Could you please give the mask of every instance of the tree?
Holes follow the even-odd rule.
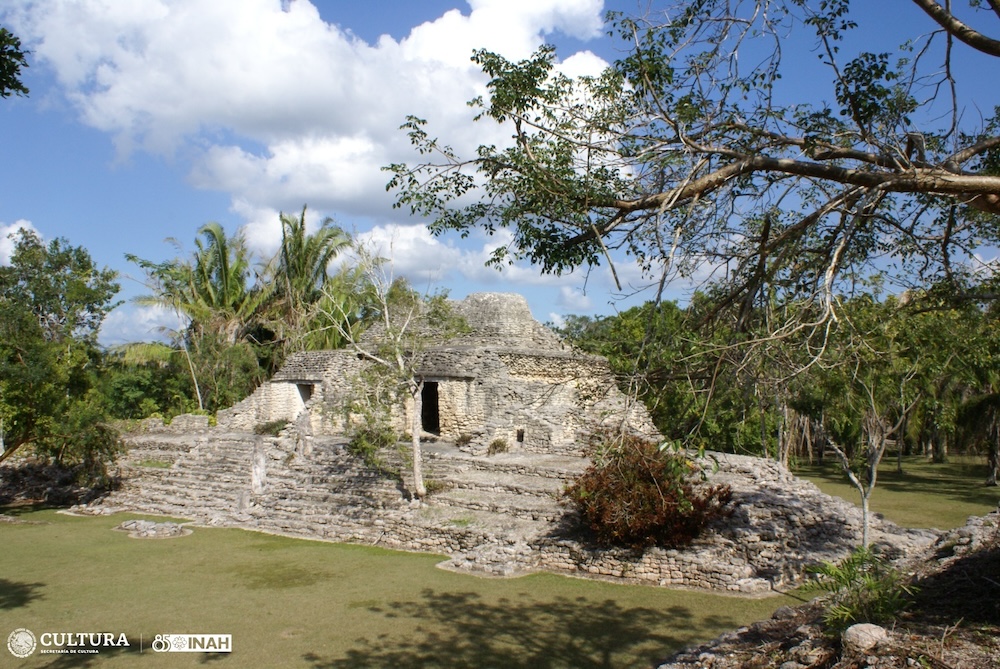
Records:
[[[573,80],[557,73],[554,49],[547,47],[517,64],[484,50],[472,57],[489,78],[488,96],[473,100],[480,121],[499,123],[514,133],[510,146],[481,145],[473,156],[465,158],[427,132],[427,121],[411,116],[403,127],[426,163],[389,165],[398,205],[430,219],[433,232],[509,229],[514,241],[497,249],[494,264],[525,258],[554,273],[634,256],[660,286],[714,266],[712,318],[727,314],[744,330],[752,307],[768,300],[776,305],[772,333],[784,334],[804,328],[823,335],[826,322],[837,317],[837,294],[849,294],[858,280],[888,273],[897,285],[938,286],[957,298],[986,298],[995,293],[969,295],[971,268],[993,275],[974,255],[978,246],[1000,243],[1000,120],[980,79],[959,83],[954,63],[961,57],[978,57],[991,67],[1000,44],[932,0],[915,0],[910,11],[927,14],[928,30],[901,46],[890,44],[852,53],[848,38],[859,26],[848,0],[682,1],[642,17],[610,16],[626,54],[600,76]],[[972,20],[984,24],[1000,17],[1000,4],[973,2]],[[800,53],[814,46],[819,59],[812,68]],[[879,40],[873,24],[864,46]],[[984,115],[962,113],[965,107],[977,107]],[[825,92],[815,88],[825,75]]]
[[[348,345],[373,366],[374,372],[359,380],[363,384],[359,390],[367,401],[374,399],[379,405],[364,413],[390,413],[403,397],[409,400],[410,406],[410,426],[413,485],[413,496],[421,500],[427,493],[422,471],[421,435],[422,431],[422,399],[424,379],[420,371],[421,356],[431,342],[442,341],[467,329],[463,320],[452,313],[445,294],[422,297],[403,280],[393,277],[390,264],[364,247],[356,244],[354,251],[358,258],[358,267],[364,272],[367,285],[365,317],[368,323],[367,337],[362,341],[359,335],[360,329],[351,327],[352,315],[341,310],[339,301],[330,302],[335,311],[328,315],[328,321],[334,325]]]
[[[273,291],[266,282],[251,282],[252,260],[242,235],[227,236],[220,223],[210,222],[199,229],[195,244],[196,250],[188,260],[179,258],[157,263],[127,253],[126,259],[137,264],[145,271],[151,294],[133,298],[137,304],[169,308],[186,321],[186,331],[175,333],[179,348],[184,354],[194,387],[199,409],[204,410],[206,405],[197,371],[217,367],[218,360],[209,361],[208,367],[196,366],[193,355],[202,347],[209,351],[219,351],[220,341],[232,348],[242,342],[258,319]],[[215,398],[231,396],[216,385]],[[178,246],[176,240],[169,240]]]
[[[329,270],[330,264],[339,254],[350,246],[350,237],[329,218],[324,219],[314,233],[307,232],[306,217],[307,210],[304,206],[299,217],[281,213],[282,242],[276,255],[269,263],[268,282],[273,284],[275,292],[269,324],[286,350],[293,350],[315,344],[343,344],[329,337],[333,330],[319,326],[313,321],[321,311],[329,312],[329,304],[325,310],[318,304],[323,300],[335,299],[344,306],[355,286],[356,277],[352,276],[350,268],[341,271],[333,282]],[[314,336],[318,328],[327,334],[324,338]]]
[[[104,317],[116,304],[112,301],[119,288],[114,271],[98,269],[84,248],[71,246],[61,237],[45,245],[34,232],[22,230],[15,235],[10,265],[0,268],[0,440],[5,448],[0,462],[24,446],[32,446],[35,452],[63,465],[80,465],[88,476],[102,476],[105,461],[116,453],[118,442],[116,432],[106,424],[106,404],[97,389],[96,375],[103,361],[96,337]]]
[[[241,233],[228,237],[220,224],[211,221],[200,228],[195,243],[196,249],[190,259],[177,258],[159,263],[141,259],[131,254],[125,255],[128,260],[137,264],[146,272],[152,294],[135,298],[135,302],[142,305],[168,307],[187,319],[191,328],[199,334],[210,333],[232,343],[241,339],[269,296],[268,288],[258,282],[251,283],[252,261]],[[169,240],[178,246],[176,240]]]
[[[30,90],[21,83],[21,68],[27,68],[26,52],[22,48],[20,39],[0,25],[0,98],[7,98],[12,93],[21,96],[27,96]]]

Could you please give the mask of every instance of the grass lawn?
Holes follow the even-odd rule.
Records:
[[[872,509],[901,526],[944,529],[949,529],[964,525],[969,516],[985,514],[996,509],[1000,499],[1000,487],[987,487],[982,484],[987,478],[985,459],[968,456],[953,456],[948,463],[935,464],[919,456],[903,457],[902,474],[897,472],[896,457],[887,455],[881,464],[877,483],[871,499]],[[816,465],[804,465],[792,468],[796,474],[814,482],[822,491],[860,505],[860,493],[850,484],[834,457],[828,457],[823,467]]]
[[[19,512],[24,524],[0,523],[0,667],[194,667],[208,665],[236,668],[461,667],[651,667],[677,648],[770,615],[776,607],[798,601],[784,596],[753,600],[642,586],[628,586],[542,574],[507,580],[477,578],[436,569],[441,557],[285,538],[231,529],[196,528],[190,536],[170,539],[134,539],[111,529],[132,516],[72,517],[49,510]],[[125,652],[104,651],[99,655],[39,655],[18,661],[6,650],[7,635],[19,628],[42,632],[125,632],[133,647]],[[232,654],[153,653],[148,646],[156,634],[233,634]]]

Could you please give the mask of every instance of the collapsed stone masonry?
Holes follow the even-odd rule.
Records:
[[[469,330],[447,339],[430,337],[430,342],[421,353],[416,371],[423,381],[421,421],[424,433],[465,444],[470,453],[482,454],[499,442],[508,451],[581,455],[586,435],[601,427],[624,428],[650,436],[657,435],[641,403],[631,401],[618,389],[606,359],[572,349],[532,317],[525,298],[516,294],[478,293],[452,304],[454,313],[463,319]],[[252,396],[218,416],[219,424],[230,429],[250,431],[256,425],[278,420],[297,422],[316,435],[337,435],[348,429],[350,403],[368,362],[354,350],[304,352],[292,356],[271,381],[262,385]],[[404,432],[411,423],[413,402],[392,408],[395,425]],[[361,346],[375,346],[377,342],[371,335]]]

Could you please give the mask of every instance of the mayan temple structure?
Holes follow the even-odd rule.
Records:
[[[485,452],[491,443],[503,442],[510,451],[581,455],[588,434],[599,428],[624,429],[652,436],[656,433],[641,403],[630,401],[618,388],[605,359],[575,350],[532,317],[526,301],[520,294],[478,293],[452,303],[453,312],[464,320],[468,331],[437,341],[432,333],[420,354],[417,373],[423,380],[421,422],[426,435],[463,444],[472,453]],[[271,381],[262,385],[252,396],[218,416],[219,425],[238,430],[251,430],[256,425],[281,419],[307,424],[313,435],[342,434],[348,426],[348,406],[367,362],[354,350],[304,352],[293,355]],[[410,424],[411,405],[400,405],[392,413],[401,432]],[[377,334],[371,334],[361,347],[376,345]]]

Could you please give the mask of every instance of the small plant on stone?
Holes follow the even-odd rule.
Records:
[[[508,445],[506,440],[502,438],[496,438],[489,444],[487,454],[490,456],[502,453],[506,453],[508,450]]]
[[[656,444],[634,436],[604,434],[593,443],[596,450],[593,464],[565,490],[564,496],[579,513],[582,521],[592,532],[598,544],[609,547],[614,546],[641,548],[652,546],[677,547],[687,545],[698,536],[709,522],[726,514],[732,493],[726,485],[707,485],[704,480],[704,470],[696,459],[685,454],[661,448]]]
[[[392,428],[382,423],[374,423],[355,428],[347,445],[348,452],[362,459],[367,466],[384,471],[384,463],[379,454],[381,450],[395,445],[398,440],[398,436]]]
[[[807,570],[816,575],[816,579],[809,587],[828,591],[824,622],[834,631],[841,631],[856,623],[872,623],[879,624],[892,621],[910,602],[910,598],[916,591],[916,587],[907,582],[900,572],[889,565],[869,548],[859,548],[838,564],[826,562]]]
[[[437,493],[445,492],[454,486],[449,482],[436,479],[425,479],[425,486],[427,495],[433,495]]]
[[[469,445],[472,441],[473,437],[469,434],[462,434],[455,440],[455,445],[459,447],[464,447]]]
[[[255,435],[262,435],[277,436],[290,422],[286,419],[279,419],[255,425],[253,431]]]

